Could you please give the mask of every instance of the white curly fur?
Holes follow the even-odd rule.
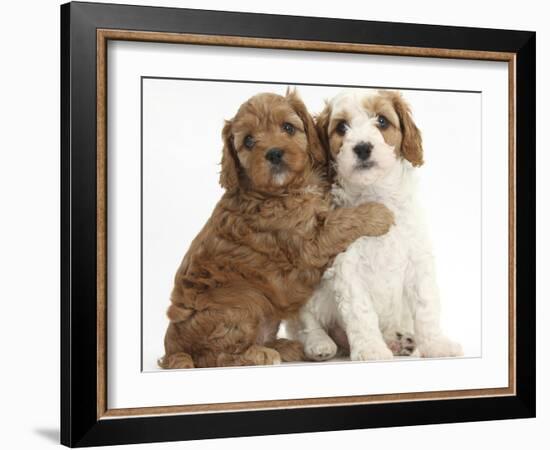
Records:
[[[337,256],[333,264],[326,272],[321,283],[310,300],[300,311],[299,319],[287,324],[288,331],[303,343],[306,355],[313,360],[328,360],[337,353],[337,345],[327,333],[333,328],[340,327],[345,331],[349,342],[351,359],[361,361],[393,358],[392,349],[399,334],[412,333],[417,345],[414,355],[425,357],[439,357],[458,356],[462,354],[461,346],[447,338],[440,327],[440,303],[433,255],[425,221],[416,197],[415,167],[395,152],[393,146],[387,145],[376,123],[376,118],[362,107],[364,96],[373,94],[344,92],[330,102],[333,115],[344,110],[349,122],[349,128],[335,162],[337,177],[332,189],[335,207],[352,206],[371,201],[381,202],[394,212],[395,225],[388,234],[380,237],[363,237],[354,242],[347,251]],[[361,170],[357,168],[357,158],[352,149],[358,142],[370,142],[373,146],[369,161],[374,162],[374,167]]]

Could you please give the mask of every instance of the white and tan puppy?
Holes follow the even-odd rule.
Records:
[[[440,326],[440,302],[431,247],[427,231],[416,196],[415,169],[423,164],[423,156],[421,134],[414,122],[409,107],[399,92],[356,90],[341,93],[328,102],[317,123],[320,135],[331,155],[334,180],[332,191],[336,207],[348,207],[374,201],[385,204],[395,214],[395,226],[385,235],[378,237],[363,237],[354,242],[347,251],[337,256],[332,265],[326,272],[320,285],[306,306],[301,310],[298,320],[288,324],[288,330],[304,343],[306,357],[315,360],[327,360],[335,355],[338,347],[349,352],[352,360],[368,360],[389,359],[396,355],[419,355],[423,357],[448,357],[462,355],[461,346],[446,337]]]

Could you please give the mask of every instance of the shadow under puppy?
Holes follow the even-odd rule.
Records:
[[[280,321],[295,314],[308,299],[319,282],[323,271],[333,257],[361,235],[380,235],[386,233],[393,222],[393,215],[379,203],[367,203],[355,208],[331,209],[327,183],[323,177],[327,161],[312,118],[295,91],[287,91],[286,96],[265,93],[254,96],[242,105],[233,119],[226,122],[222,134],[224,143],[220,181],[226,192],[219,201],[207,223],[192,243],[177,272],[167,315],[170,321],[165,337],[165,356],[159,360],[159,366],[166,369],[182,368],[270,364],[303,359],[303,348],[300,342],[276,338]]]

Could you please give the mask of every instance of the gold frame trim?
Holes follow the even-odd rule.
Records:
[[[394,46],[348,43],[255,38],[231,36],[167,33],[106,29],[97,29],[97,350],[98,354],[97,369],[97,419],[114,419],[123,417],[180,414],[211,413],[250,410],[337,406],[358,404],[505,396],[516,395],[516,327],[515,323],[516,303],[515,293],[516,273],[516,239],[515,232],[516,210],[515,134],[516,124],[516,53]],[[354,396],[205,404],[197,405],[177,405],[173,406],[107,409],[107,369],[106,362],[107,340],[107,298],[106,293],[107,271],[107,177],[107,40],[114,40],[260,48],[374,54],[400,56],[484,60],[508,62],[509,84],[509,295],[509,387],[500,388]]]

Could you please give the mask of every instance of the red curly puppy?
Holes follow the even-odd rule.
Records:
[[[303,348],[297,341],[275,338],[280,321],[295,314],[311,295],[327,265],[354,240],[365,235],[380,235],[387,232],[393,220],[391,213],[381,204],[371,203],[352,208],[331,209],[327,185],[323,175],[327,162],[311,116],[294,90],[283,96],[268,93],[256,95],[242,105],[234,118],[226,123],[222,133],[224,144],[220,182],[226,190],[203,229],[193,241],[176,274],[168,315],[170,322],[165,337],[165,356],[158,361],[162,368],[181,368],[270,364],[303,359]]]

